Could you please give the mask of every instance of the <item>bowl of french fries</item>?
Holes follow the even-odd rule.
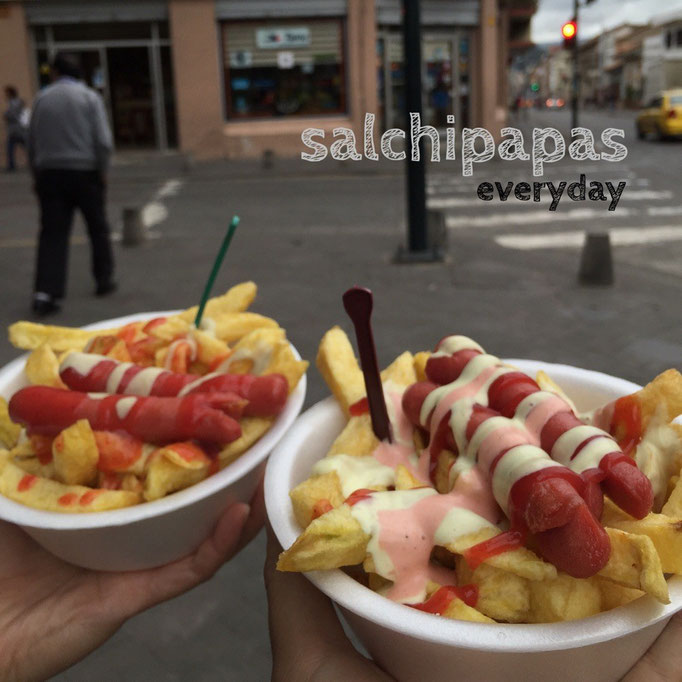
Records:
[[[137,570],[162,565],[192,552],[211,532],[224,508],[231,502],[249,502],[261,478],[268,455],[299,414],[306,394],[306,365],[275,320],[247,310],[256,295],[256,285],[247,281],[208,301],[200,329],[193,327],[196,310],[143,313],[102,321],[79,329],[19,322],[9,327],[10,342],[29,352],[0,369],[0,519],[17,524],[49,551],[70,563],[98,570]]]
[[[663,373],[643,388],[625,380],[580,368],[527,360],[503,360],[537,381],[542,389],[570,402],[578,415],[593,414],[624,396],[640,410],[642,434],[633,455],[639,468],[653,482],[654,509],[638,520],[605,497],[600,521],[609,537],[610,557],[595,575],[578,578],[560,570],[529,547],[518,547],[470,564],[471,550],[488,542],[500,529],[445,539],[437,533],[429,540],[428,573],[420,584],[408,557],[411,547],[399,543],[411,533],[411,520],[404,512],[404,500],[411,495],[420,502],[448,494],[458,478],[442,473],[440,459],[426,480],[419,480],[416,456],[424,447],[423,434],[414,431],[415,450],[396,467],[372,431],[370,416],[364,408],[365,385],[351,344],[343,331],[335,327],[323,337],[316,362],[332,394],[301,415],[269,459],[265,483],[266,505],[271,525],[283,549],[277,569],[301,572],[335,602],[366,650],[383,669],[400,681],[435,679],[482,680],[619,680],[655,640],[673,614],[682,609],[682,427],[674,420],[682,411],[682,378],[674,369]],[[422,378],[431,353],[403,353],[381,373],[393,433],[405,433],[395,397]],[[354,512],[369,500],[376,501],[384,528],[373,529],[367,512]],[[408,598],[396,588],[401,580],[421,596]],[[397,535],[400,549],[387,563],[385,553]],[[390,529],[388,514],[397,514],[400,524]]]

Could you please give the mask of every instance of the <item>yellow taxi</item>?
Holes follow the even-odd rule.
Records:
[[[636,119],[636,127],[638,138],[643,139],[649,133],[653,133],[660,139],[671,136],[682,135],[682,89],[670,89],[662,92],[648,102],[644,109],[639,113]]]

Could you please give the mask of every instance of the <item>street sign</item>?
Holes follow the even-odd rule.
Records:
[[[245,50],[239,50],[230,52],[230,66],[238,68],[249,68],[252,64],[252,52]]]
[[[277,53],[277,65],[279,69],[290,69],[294,67],[295,61],[295,57],[293,52],[289,51],[283,51]]]
[[[284,28],[256,29],[256,44],[258,48],[263,49],[297,48],[310,46],[311,42],[310,30],[306,27],[282,27]]]

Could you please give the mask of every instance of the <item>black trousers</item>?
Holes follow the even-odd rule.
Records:
[[[92,273],[98,285],[105,285],[112,280],[114,264],[108,225],[105,213],[105,187],[98,172],[66,169],[47,169],[38,172],[36,179],[36,189],[40,204],[41,222],[34,291],[48,294],[54,298],[62,298],[65,293],[69,240],[75,208],[79,208],[85,220],[90,241]]]

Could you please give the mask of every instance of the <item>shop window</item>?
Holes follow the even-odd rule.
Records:
[[[147,22],[116,22],[114,23],[88,23],[66,24],[56,24],[52,26],[54,41],[78,41],[87,40],[91,41],[147,39],[151,38],[151,24]]]
[[[228,119],[295,116],[311,116],[344,113],[346,108],[345,58],[343,21],[339,19],[285,22],[227,22],[222,24],[226,110]]]

